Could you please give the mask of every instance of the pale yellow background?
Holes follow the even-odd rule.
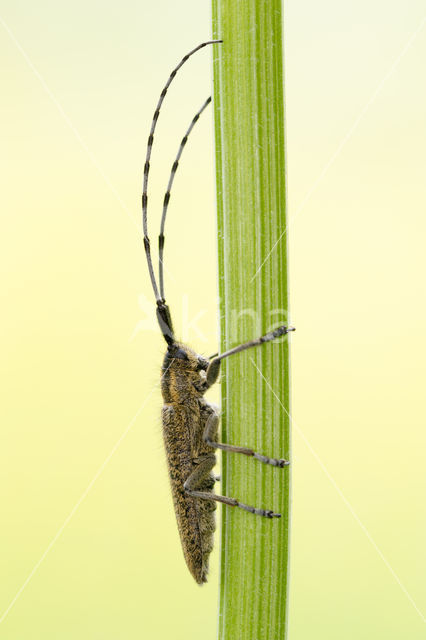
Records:
[[[157,97],[171,69],[184,53],[210,35],[208,1],[38,2],[3,0],[0,5],[1,273],[0,638],[18,640],[214,639],[216,634],[218,554],[213,554],[210,584],[200,589],[193,582],[182,560],[169,494],[160,432],[158,382],[163,343],[155,326],[140,231],[140,190],[146,140]],[[291,314],[298,331],[292,339],[293,453],[293,507],[290,639],[419,639],[426,636],[425,388],[426,92],[425,83],[426,33],[424,0],[402,2],[378,0],[290,2],[286,4],[286,74]],[[180,334],[207,355],[216,350],[216,275],[212,130],[211,112],[198,125],[185,153],[172,197],[166,249],[168,295]],[[177,146],[189,120],[210,92],[211,70],[210,51],[192,60],[170,90],[160,121],[152,161],[150,224],[155,239],[162,196]],[[200,312],[196,330],[187,325]]]

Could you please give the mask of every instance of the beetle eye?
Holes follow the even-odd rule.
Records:
[[[178,359],[187,360],[188,360],[188,357],[185,351],[179,348],[173,353],[173,357]]]

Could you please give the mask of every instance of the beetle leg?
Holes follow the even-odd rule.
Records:
[[[196,490],[203,481],[215,465],[216,461],[214,454],[209,454],[204,457],[200,463],[190,475],[184,483],[184,489],[186,493],[192,497],[206,500],[220,502],[229,506],[237,507],[254,514],[269,518],[277,517],[281,517],[281,514],[275,513],[271,510],[259,509],[245,504],[234,498],[219,495],[205,491]]]
[[[240,344],[221,354],[214,356],[210,361],[207,370],[206,375],[207,389],[216,382],[219,375],[221,360],[232,355],[234,355],[248,349],[264,344],[282,336],[290,332],[295,331],[295,327],[289,327],[282,325],[276,329],[253,340]]]
[[[239,453],[251,457],[253,457],[263,463],[282,468],[290,464],[288,460],[269,457],[256,452],[251,449],[234,445],[216,442],[213,439],[217,433],[219,420],[219,415],[216,413],[211,413],[206,421],[203,436],[204,441],[213,448],[230,452]]]

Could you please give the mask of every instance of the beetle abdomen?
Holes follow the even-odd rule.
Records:
[[[194,442],[193,433],[191,427],[196,425],[200,417],[192,424],[192,413],[186,408],[169,404],[164,406],[162,411],[164,440],[175,513],[183,551],[186,562],[190,571],[197,583],[201,584],[207,580],[208,564],[208,558],[213,546],[213,535],[215,528],[214,510],[216,509],[216,502],[197,499],[190,496],[185,492],[184,483],[197,467],[197,459],[193,448]],[[215,481],[212,474],[209,474],[199,482],[199,491],[212,492]]]

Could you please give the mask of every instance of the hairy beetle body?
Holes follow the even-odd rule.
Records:
[[[205,384],[206,361],[200,366],[201,359],[186,346],[179,344],[178,349],[189,358],[172,358],[169,350],[166,354],[163,366],[162,391],[165,404],[162,410],[163,434],[175,513],[182,546],[187,565],[196,582],[200,584],[207,581],[208,558],[213,546],[213,536],[215,529],[215,521],[214,512],[217,506],[214,501],[200,500],[189,495],[184,487],[186,481],[199,467],[206,457],[215,457],[215,449],[204,441],[203,434],[207,417],[214,411],[214,407],[206,402],[202,395],[202,385]],[[198,485],[200,490],[212,493],[216,477],[210,472],[203,477]]]

